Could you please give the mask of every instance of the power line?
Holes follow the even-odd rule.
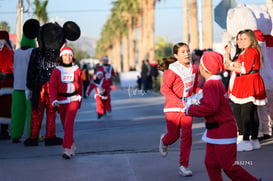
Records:
[[[109,12],[112,10],[110,9],[87,9],[83,10],[61,10],[49,11],[46,12],[50,13],[83,13],[90,12],[88,13],[104,12]],[[155,10],[168,10],[181,9],[184,7],[180,6],[182,7],[169,7],[155,8]],[[7,11],[5,12],[0,12],[0,14],[16,14],[16,11]],[[29,13],[35,13],[30,11],[29,11]]]

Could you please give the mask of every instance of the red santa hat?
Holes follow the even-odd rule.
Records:
[[[99,74],[103,75],[103,72],[101,71],[97,71],[96,74],[96,76],[101,75]]]
[[[74,56],[74,54],[73,50],[69,47],[66,47],[62,48],[60,52],[60,56],[64,55],[65,54],[69,54],[73,56]]]
[[[266,40],[265,39],[263,33],[262,34],[261,30],[257,29],[259,30],[253,30],[254,33],[257,39],[257,40],[262,42]]]
[[[223,56],[219,53],[212,51],[206,51],[201,58],[200,63],[205,70],[215,75],[218,75],[221,69],[222,72],[223,71],[225,77],[226,77],[225,73],[226,74],[223,61]]]
[[[108,56],[105,56],[101,59],[104,61],[108,61],[109,60]]]
[[[9,37],[9,33],[7,31],[1,30],[0,33],[0,40],[3,40],[4,42],[4,44],[7,48],[12,50],[12,48]]]

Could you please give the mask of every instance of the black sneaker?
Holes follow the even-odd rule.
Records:
[[[99,119],[104,115],[102,114],[98,114],[97,120],[98,119]]]
[[[45,142],[44,142],[46,146],[47,146],[62,145],[63,143],[63,139],[62,138],[55,137],[51,138],[45,138]]]
[[[25,140],[24,143],[25,146],[38,146],[38,139],[33,139],[29,138]]]
[[[259,142],[260,141],[266,140],[269,139],[273,137],[270,135],[264,134],[264,136],[259,138]]]
[[[0,136],[0,140],[9,140],[10,138],[10,136],[8,132],[3,132],[5,133],[1,133]]]

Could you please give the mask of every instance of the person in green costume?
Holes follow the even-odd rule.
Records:
[[[33,48],[36,48],[36,42],[34,37],[34,39],[30,39],[26,38],[23,33],[20,46],[22,47],[17,49],[16,49],[14,53],[14,68],[13,66],[14,74],[14,89],[12,95],[12,106],[11,113],[12,111],[11,124],[11,135],[12,141],[13,143],[17,143],[21,142],[20,140],[24,133],[25,127],[26,125],[27,127],[27,136],[29,136],[30,132],[31,109],[31,102],[27,100],[25,95],[26,77],[27,69],[31,54]]]

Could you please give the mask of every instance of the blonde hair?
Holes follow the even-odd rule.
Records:
[[[263,57],[261,48],[258,43],[258,41],[255,34],[252,30],[248,29],[246,29],[242,31],[241,30],[241,34],[245,34],[250,38],[251,42],[250,46],[246,48],[248,48],[253,47],[257,49],[259,53],[260,61],[260,68],[264,67],[263,66]]]

